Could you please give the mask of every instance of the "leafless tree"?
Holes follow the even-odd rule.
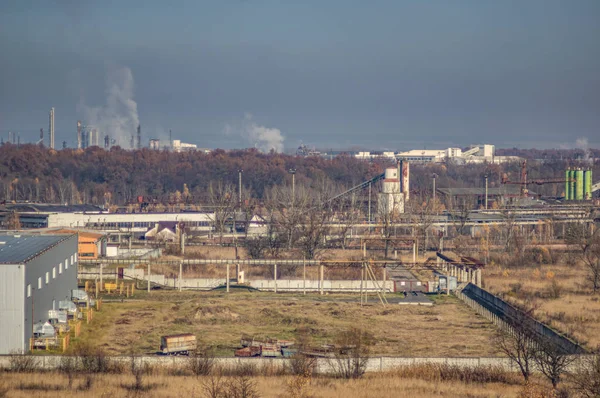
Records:
[[[312,259],[323,249],[325,239],[330,230],[329,224],[332,219],[332,207],[326,204],[328,200],[332,195],[328,184],[324,182],[314,189],[298,183],[294,188],[286,187],[275,187],[270,191],[267,199],[272,210],[273,219],[271,223],[275,227],[277,236],[285,238],[288,248],[298,247],[307,258]]]
[[[511,361],[517,365],[526,382],[529,380],[532,370],[537,349],[535,342],[535,335],[533,329],[533,320],[528,314],[521,314],[508,325],[499,329],[494,339],[495,344]]]
[[[575,389],[579,394],[581,396],[585,398],[595,398],[600,397],[600,353],[589,356],[583,356],[579,358],[579,362],[575,370],[571,375],[571,381]]]
[[[209,202],[214,212],[214,220],[213,220],[215,228],[218,233],[221,240],[225,231],[227,220],[234,216],[236,203],[234,186],[230,184],[226,184],[221,181],[215,182],[214,181],[209,183],[208,196]]]
[[[538,337],[535,342],[536,348],[534,355],[534,361],[539,369],[549,380],[554,388],[556,389],[561,380],[562,376],[567,372],[568,368],[575,359],[575,356],[566,353],[549,338],[545,337]]]
[[[330,362],[336,377],[347,379],[354,379],[362,377],[366,371],[370,350],[370,346],[372,342],[372,336],[367,332],[358,328],[353,328],[339,332],[335,340],[336,346],[336,351],[333,358]]]
[[[600,289],[600,229],[596,228],[593,232],[589,226],[585,224],[571,224],[567,232],[566,241],[569,244],[576,245],[579,249],[578,257],[587,269],[590,284],[594,293],[597,293]]]

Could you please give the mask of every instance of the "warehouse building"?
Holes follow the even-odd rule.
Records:
[[[48,321],[48,310],[58,309],[59,301],[70,300],[72,290],[77,288],[78,239],[76,235],[0,235],[0,320],[2,320],[2,337],[0,341],[0,354],[8,354],[12,352],[24,352],[29,349],[29,340],[32,336],[33,324]]]

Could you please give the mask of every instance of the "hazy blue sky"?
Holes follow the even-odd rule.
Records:
[[[56,107],[57,146],[63,140],[74,146],[76,120],[94,114],[96,118],[128,117],[128,111],[117,109],[128,94],[126,67],[135,81],[132,99],[136,102],[146,144],[149,136],[164,136],[171,127],[174,137],[206,147],[238,148],[252,146],[254,138],[247,127],[279,129],[285,138],[285,148],[297,147],[301,142],[323,148],[405,149],[462,146],[477,142],[493,143],[498,147],[565,147],[586,136],[592,146],[600,147],[600,0],[530,0],[298,1],[222,0],[206,1],[168,1],[4,0],[0,2],[0,132],[6,141],[7,131],[20,131],[22,140],[35,140],[42,126],[47,131],[49,107]],[[107,94],[107,83],[116,84],[117,93]]]

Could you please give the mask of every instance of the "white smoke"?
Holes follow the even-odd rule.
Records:
[[[250,143],[250,144],[264,152],[269,152],[272,150],[279,153],[283,152],[284,146],[284,137],[279,129],[262,126],[255,123],[252,113],[245,113],[244,117],[239,125],[226,124],[224,131],[225,135],[238,134]]]
[[[575,146],[578,149],[582,149],[584,153],[583,161],[586,162],[592,162],[592,158],[591,153],[589,146],[589,142],[587,137],[581,137],[576,139]]]
[[[107,134],[119,145],[126,148],[131,147],[131,136],[136,134],[136,130],[139,124],[139,120],[137,104],[134,100],[134,79],[130,68],[126,67],[112,67],[107,70],[106,79],[106,104],[103,106],[87,106],[83,98],[81,98],[76,110],[81,114],[84,125],[89,125],[93,126],[103,134]]]

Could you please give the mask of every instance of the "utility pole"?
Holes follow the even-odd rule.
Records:
[[[238,172],[238,180],[239,202],[239,207],[241,211],[242,205],[242,175],[243,169],[239,169]]]
[[[292,175],[292,209],[294,208],[295,198],[295,177],[296,169],[292,168],[293,169],[289,169],[289,173],[293,174]]]
[[[368,207],[368,223],[369,227],[368,228],[370,234],[371,230],[371,182],[369,182],[368,188],[369,188]]]

